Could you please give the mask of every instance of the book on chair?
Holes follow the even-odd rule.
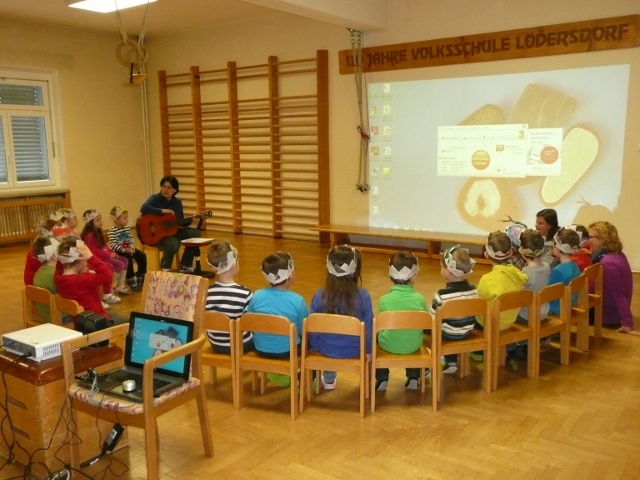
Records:
[[[97,378],[97,388],[100,392],[125,398],[137,402],[142,402],[142,375],[144,362],[151,357],[180,346],[193,340],[194,322],[178,319],[170,318],[139,312],[131,312],[130,319],[130,328],[126,340],[124,366],[97,375],[90,373],[84,377],[78,378],[78,384],[83,387],[90,388],[94,385],[94,378]],[[191,358],[189,354],[169,362],[154,371],[154,396],[158,396],[186,382],[189,378]],[[132,380],[136,383],[134,389],[130,390],[131,385],[123,382]]]

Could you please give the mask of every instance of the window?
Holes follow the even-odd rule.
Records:
[[[51,101],[51,79],[42,79],[43,75],[36,75],[41,78],[30,79],[5,77],[0,78],[0,192],[46,186],[56,186],[58,182],[57,175],[57,161],[54,148]]]

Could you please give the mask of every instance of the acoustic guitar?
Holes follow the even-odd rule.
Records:
[[[162,215],[147,214],[139,216],[136,222],[136,229],[138,237],[143,244],[151,246],[156,245],[162,238],[175,235],[178,231],[180,227],[185,227],[190,225],[195,218],[201,221],[206,218],[212,217],[212,211],[205,211],[200,214],[189,217],[184,219],[178,220],[174,214],[167,213]]]

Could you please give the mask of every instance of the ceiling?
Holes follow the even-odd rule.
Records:
[[[147,36],[156,36],[208,26],[234,22],[253,17],[267,16],[277,12],[272,9],[259,6],[239,0],[160,0],[149,5],[145,31]],[[67,7],[65,0],[0,0],[0,19],[13,19],[42,24],[57,25],[91,31],[109,33],[119,33],[116,13],[101,14]],[[138,35],[147,6],[141,6],[123,10],[120,14],[128,35]]]

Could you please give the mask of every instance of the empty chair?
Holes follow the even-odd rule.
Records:
[[[528,353],[530,355],[535,354],[534,365],[534,379],[540,376],[540,350],[539,346],[543,338],[560,333],[561,365],[569,365],[570,353],[570,335],[566,327],[566,312],[567,304],[565,301],[565,293],[566,287],[561,282],[545,287],[534,296],[534,304],[533,315],[529,315],[534,329],[534,336],[532,345],[537,348],[529,348]],[[554,300],[558,300],[560,305],[560,315],[555,315],[549,312],[544,318],[540,318],[540,306]]]
[[[457,318],[482,315],[484,319],[484,330],[473,329],[469,338],[454,341],[443,340],[441,335],[436,335],[437,345],[437,350],[440,355],[458,354],[458,376],[463,377],[468,373],[469,365],[468,353],[475,351],[483,351],[483,390],[487,393],[491,392],[491,371],[493,361],[491,353],[491,310],[490,305],[485,299],[479,298],[467,298],[469,299],[448,300],[436,309],[436,317],[437,327],[441,332],[442,321],[448,318]],[[436,372],[440,380],[433,384],[438,388],[438,399],[441,399],[441,381],[443,376]]]
[[[276,315],[253,313],[244,313],[236,322],[236,332],[252,331],[289,337],[289,357],[285,359],[270,359],[259,356],[255,351],[243,353],[243,335],[235,335],[236,349],[238,353],[236,390],[235,396],[238,402],[238,410],[243,407],[244,398],[243,371],[249,371],[275,373],[290,376],[290,387],[291,419],[296,420],[298,413],[298,373],[300,369],[300,360],[297,349],[297,336],[296,325],[284,317]],[[264,391],[262,384],[261,393]]]
[[[589,291],[588,296],[588,308],[594,310],[593,320],[594,330],[594,337],[598,339],[602,337],[603,311],[603,271],[602,267],[598,262],[584,269],[583,273],[587,278]]]
[[[432,410],[437,412],[438,392],[437,384],[440,373],[440,355],[437,349],[437,338],[441,336],[438,322],[435,322],[429,312],[423,311],[385,311],[374,317],[373,326],[373,338],[377,339],[379,332],[384,330],[407,329],[414,329],[422,331],[426,329],[431,330],[430,339],[428,345],[424,341],[417,352],[406,354],[393,354],[382,349],[376,341],[372,350],[371,375],[371,412],[375,411],[375,368],[420,368],[420,374],[419,378],[422,393],[426,392],[425,369],[431,369],[432,375]]]
[[[504,365],[506,346],[517,342],[528,341],[527,372],[529,377],[535,377],[535,365],[536,355],[531,352],[539,347],[537,345],[533,345],[534,333],[533,321],[536,317],[534,313],[527,324],[514,323],[507,329],[503,330],[499,330],[500,322],[500,313],[525,307],[529,308],[530,316],[534,306],[534,295],[532,291],[528,290],[519,290],[521,291],[508,292],[493,300],[491,318],[492,324],[491,328],[492,332],[491,342],[493,363],[492,364],[492,389],[496,391],[498,382],[498,365]],[[488,322],[484,322],[485,327]]]
[[[355,317],[343,315],[319,313],[312,313],[303,321],[301,364],[300,399],[300,412],[305,409],[305,395],[310,402],[312,394],[312,371],[326,371],[351,372],[359,375],[360,397],[360,415],[363,419],[365,415],[365,398],[368,394],[368,365],[366,357],[366,347],[365,324]],[[356,358],[335,358],[327,357],[315,351],[309,351],[309,333],[349,335],[359,337],[360,345],[360,356]]]

